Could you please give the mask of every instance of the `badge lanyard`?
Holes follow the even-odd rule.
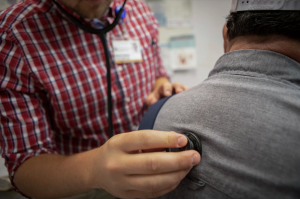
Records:
[[[107,74],[107,97],[108,95],[107,102],[108,106],[107,109],[109,117],[108,116],[109,130],[109,138],[110,138],[114,135],[113,130],[112,106],[111,85],[111,74],[110,70],[111,68],[111,63],[108,46],[107,39],[106,40],[108,31],[109,32],[117,26],[121,18],[125,18],[126,12],[123,12],[127,0],[125,0],[121,8],[116,8],[117,15],[113,23],[106,27],[102,29],[97,29],[90,27],[86,26],[80,21],[70,14],[64,10],[60,4],[54,0],[53,1],[62,12],[67,15],[70,20],[78,27],[86,32],[91,33],[89,34],[94,34],[98,35],[100,39],[104,49],[105,55]]]

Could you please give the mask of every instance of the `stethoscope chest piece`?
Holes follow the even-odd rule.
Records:
[[[195,134],[190,132],[183,132],[185,133],[180,133],[187,137],[188,142],[186,146],[181,148],[169,148],[165,151],[170,152],[177,152],[189,150],[195,150],[200,153],[201,157],[202,155],[202,146],[200,138]]]

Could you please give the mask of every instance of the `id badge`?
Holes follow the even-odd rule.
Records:
[[[139,40],[113,40],[112,43],[113,46],[115,63],[118,64],[125,63],[142,62],[142,51],[141,46]]]

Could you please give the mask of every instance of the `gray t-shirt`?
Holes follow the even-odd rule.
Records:
[[[181,199],[206,198],[210,199],[225,198],[270,198],[274,199],[293,198],[300,198],[300,64],[294,60],[281,54],[269,51],[255,50],[241,50],[228,53],[221,57],[207,79],[201,84],[187,91],[170,98],[164,105],[158,114],[153,129],[180,132],[194,132],[202,141],[202,159],[199,165],[194,168],[175,190],[160,198]]]

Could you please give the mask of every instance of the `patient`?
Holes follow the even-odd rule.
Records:
[[[300,11],[267,11],[237,12],[233,10],[227,18],[227,28],[224,32],[226,54],[220,58],[206,80],[201,84],[183,93],[174,96],[167,100],[160,109],[156,118],[154,113],[153,128],[158,130],[195,133],[202,141],[202,159],[200,164],[194,168],[175,190],[161,198],[180,199],[207,198],[211,199],[224,198],[300,198]],[[145,123],[152,123],[148,120],[141,123],[141,129]]]

